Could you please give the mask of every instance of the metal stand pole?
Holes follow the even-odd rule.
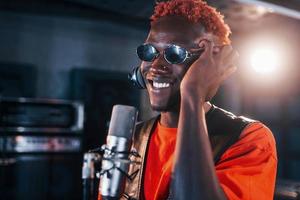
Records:
[[[83,200],[96,200],[97,196],[97,192],[95,189],[95,163],[100,161],[100,155],[96,153],[85,153],[84,156],[84,158],[82,170],[82,176],[83,196]]]

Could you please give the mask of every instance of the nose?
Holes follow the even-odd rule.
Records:
[[[150,68],[150,72],[154,74],[166,74],[171,73],[171,68],[172,68],[170,64],[165,60],[163,54],[160,54],[152,63]]]

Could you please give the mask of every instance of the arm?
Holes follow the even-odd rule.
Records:
[[[174,179],[172,187],[174,194],[174,198],[179,200],[190,199],[212,199],[217,200],[226,199],[225,195],[219,184],[215,170],[213,160],[206,124],[204,106],[205,102],[214,96],[221,82],[226,79],[229,75],[235,71],[235,67],[232,63],[238,54],[229,46],[225,47],[217,53],[213,52],[213,43],[205,40],[199,45],[205,45],[205,52],[193,64],[189,69],[181,83],[181,103],[178,128],[178,136],[175,153]]]

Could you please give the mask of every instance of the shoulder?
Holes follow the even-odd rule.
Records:
[[[209,131],[210,132],[230,133],[235,132],[239,133],[250,123],[256,122],[255,120],[242,116],[238,116],[226,110],[220,108],[214,105],[213,104],[211,108],[206,115],[206,120]]]
[[[239,143],[245,143],[243,142],[250,143],[254,143],[257,148],[268,150],[266,149],[275,150],[276,148],[276,144],[275,139],[272,132],[267,126],[260,122],[254,122],[256,123],[252,123],[246,126],[242,132],[239,139]]]
[[[257,154],[257,156],[261,155],[262,154],[268,154],[274,158],[276,161],[277,159],[276,147],[276,143],[273,135],[272,132],[267,126],[260,122],[252,122],[254,123],[249,123],[242,131],[239,137],[239,138],[226,152],[227,156],[231,154],[231,155],[244,154]]]
[[[217,107],[213,105],[212,109],[208,112],[208,129],[215,135],[220,135],[219,133],[229,134],[233,138],[228,146],[229,147],[224,153],[222,157],[233,156],[238,156],[252,152],[257,154],[261,153],[266,152],[271,155],[277,160],[276,145],[274,137],[270,129],[265,125],[259,121],[242,116],[238,116],[232,113]]]
[[[151,130],[156,126],[156,123],[159,118],[159,116],[155,116],[157,117],[154,117],[145,121],[141,121],[136,123],[135,130],[134,138],[135,136],[135,138],[143,136],[145,134],[150,134]]]
[[[154,125],[159,118],[161,116],[156,116],[154,117],[144,121],[140,121],[136,123],[135,130],[137,131],[142,129],[146,127],[146,126],[153,125]]]
[[[239,138],[222,156],[219,163],[216,166],[216,171],[222,187],[229,199],[272,199],[274,193],[275,179],[276,181],[277,160],[275,142],[274,138],[270,129],[260,122],[255,122],[247,125],[242,131]]]
[[[225,143],[225,145],[226,149],[235,143],[239,138],[240,135],[245,128],[246,127],[250,124],[255,122],[257,121],[242,116],[238,116],[232,113],[225,110],[212,105],[211,109],[210,109],[206,115],[206,122],[208,131],[211,141],[212,146],[221,146],[219,145]]]

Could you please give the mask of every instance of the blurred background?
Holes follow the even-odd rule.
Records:
[[[140,63],[135,53],[136,47],[145,40],[149,27],[149,20],[154,4],[154,0],[43,0],[0,0],[0,168],[0,199],[81,199],[81,171],[83,152],[100,146],[105,143],[112,107],[116,104],[124,104],[139,107],[139,120],[144,120],[156,114],[150,110],[146,92],[133,88],[127,79],[127,74]],[[290,188],[300,188],[295,182],[300,181],[300,107],[298,103],[300,96],[300,33],[300,0],[283,1],[275,0],[258,1],[254,0],[209,0],[208,3],[218,8],[225,16],[225,20],[232,29],[232,44],[240,52],[239,70],[222,87],[213,102],[218,106],[231,111],[238,115],[242,115],[262,121],[272,130],[276,139],[279,162],[277,180],[290,180]]]

